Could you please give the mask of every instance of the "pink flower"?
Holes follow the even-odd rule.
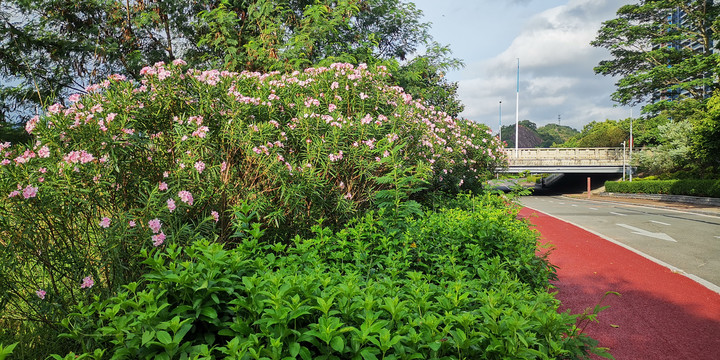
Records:
[[[166,235],[164,233],[160,232],[161,233],[152,236],[153,246],[157,247],[163,244],[165,239],[166,239]]]
[[[194,165],[195,169],[199,172],[197,173],[202,173],[205,168],[205,166],[204,162],[200,161],[197,161]]]
[[[163,191],[168,189],[168,187],[167,183],[163,182],[160,182],[159,185],[159,190]]]
[[[183,66],[188,64],[184,61],[185,60],[180,59],[176,59],[172,61],[173,65],[178,66]]]
[[[12,162],[8,159],[3,159],[0,163],[0,165],[6,166],[4,165],[8,165]]]
[[[34,187],[30,185],[29,185],[23,189],[23,191],[22,193],[24,198],[27,199],[31,198],[36,197],[38,189],[37,187]]]
[[[136,222],[134,220],[130,220],[128,224],[130,225],[128,226],[132,228],[136,226]]]
[[[51,114],[59,113],[62,107],[62,105],[58,103],[56,103],[48,107],[47,111]]]
[[[83,164],[93,161],[95,159],[93,155],[83,150],[80,154],[80,162]]]
[[[219,220],[219,214],[218,212],[213,210],[212,212],[211,210],[211,214],[214,219],[215,222],[218,222]]]
[[[221,165],[221,172],[225,172],[225,171],[227,168],[227,164],[226,162],[222,162]]]
[[[171,213],[176,209],[176,205],[174,200],[172,199],[168,199],[167,202],[167,206],[169,210]]]
[[[44,146],[40,149],[39,149],[37,153],[40,158],[48,158],[50,155],[50,151],[48,147],[49,146]]]
[[[110,226],[111,220],[107,217],[103,217],[99,223],[99,227],[100,226],[104,228],[108,228]]]
[[[150,228],[153,232],[157,234],[160,230],[162,225],[161,221],[159,219],[155,218],[155,219],[149,221],[148,224]]]
[[[94,285],[94,281],[92,276],[88,276],[84,278],[82,283],[81,285],[81,289],[86,288],[90,288]]]
[[[39,289],[34,293],[41,299],[45,299],[46,293],[47,292],[41,289]]]
[[[16,190],[11,192],[10,192],[8,196],[8,198],[13,198],[13,197],[21,195],[20,194],[20,192]]]
[[[36,126],[39,119],[39,116],[36,115],[27,122],[25,128],[30,135]]]
[[[192,194],[188,191],[183,190],[178,193],[178,195],[182,201],[188,204],[189,205],[193,205],[194,200]]]
[[[81,96],[80,94],[72,94],[74,95],[70,95],[68,99],[71,102],[76,102],[80,100]]]

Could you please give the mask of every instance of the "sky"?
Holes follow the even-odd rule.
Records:
[[[616,78],[595,75],[593,69],[600,61],[612,58],[606,49],[592,47],[590,43],[595,37],[603,21],[613,19],[620,6],[636,2],[628,0],[411,0],[423,13],[423,21],[431,23],[430,33],[438,43],[449,46],[454,56],[466,63],[464,68],[446,73],[448,81],[458,82],[458,96],[466,108],[459,116],[489,125],[497,133],[501,113],[503,126],[514,125],[516,118],[516,108],[519,108],[519,120],[527,119],[541,126],[552,123],[570,126],[579,130],[592,121],[616,120],[631,117],[631,111],[639,112],[639,106],[634,109],[619,106],[610,99],[615,87]],[[517,89],[518,59],[519,63],[519,102]]]

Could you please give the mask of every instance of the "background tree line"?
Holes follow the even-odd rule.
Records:
[[[720,4],[707,0],[644,0],[621,7],[617,12],[617,17],[603,23],[591,45],[609,50],[612,58],[600,61],[594,69],[597,74],[616,77],[618,81],[612,99],[622,106],[642,105],[642,116],[633,120],[634,146],[652,149],[636,157],[637,163],[645,173],[672,176],[720,177],[720,97],[718,79],[720,59]],[[521,122],[520,134],[525,133],[526,143],[520,142],[520,146],[613,147],[629,144],[631,119],[609,120],[587,123],[579,133],[574,129],[560,127],[553,124],[538,128],[528,120]],[[514,146],[514,125],[502,128],[503,138],[510,146]]]
[[[421,22],[422,13],[413,3],[399,0],[218,0],[169,1],[152,0],[0,0],[0,123],[6,138],[21,135],[16,129],[42,108],[74,93],[83,93],[88,85],[101,81],[111,74],[116,73],[139,80],[141,67],[162,61],[167,63],[180,58],[192,66],[201,68],[210,67],[234,71],[290,71],[335,62],[383,64],[389,67],[397,84],[417,98],[421,98],[454,117],[464,109],[456,95],[457,85],[444,80],[444,71],[463,66],[460,60],[452,58],[449,48],[434,42],[428,32],[429,24]]]

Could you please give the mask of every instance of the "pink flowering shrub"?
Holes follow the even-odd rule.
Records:
[[[504,160],[500,145],[483,124],[454,119],[414,100],[399,87],[388,86],[386,68],[339,64],[292,73],[260,73],[186,69],[182,62],[171,65],[159,64],[143,69],[140,83],[117,76],[87,88],[85,94],[71,96],[66,103],[50,105],[45,115],[32,119],[27,129],[35,139],[29,147],[4,145],[0,149],[0,235],[4,267],[0,276],[1,304],[30,303],[37,300],[36,289],[43,289],[62,308],[88,294],[112,290],[137,276],[142,266],[134,258],[143,249],[161,249],[163,244],[189,241],[199,236],[230,240],[236,206],[249,203],[268,236],[301,233],[322,218],[329,225],[341,224],[365,209],[374,208],[378,192],[397,188],[397,182],[377,181],[391,173],[414,177],[413,187],[396,190],[416,194],[419,189],[455,191],[462,189],[476,189]]]

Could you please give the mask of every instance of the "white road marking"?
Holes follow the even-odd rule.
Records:
[[[570,205],[573,207],[578,207],[578,205],[574,204]]]
[[[655,233],[645,230],[628,225],[624,224],[615,224],[622,227],[623,227],[632,231],[632,233],[640,235],[659,239],[667,241],[678,242],[668,235],[664,233]]]
[[[590,211],[591,210],[597,211],[598,209],[597,208],[589,207]]]
[[[610,212],[610,214],[621,216],[627,216],[629,215],[625,214],[614,212]]]
[[[662,225],[671,226],[671,224],[658,221],[650,220],[650,222]]]

